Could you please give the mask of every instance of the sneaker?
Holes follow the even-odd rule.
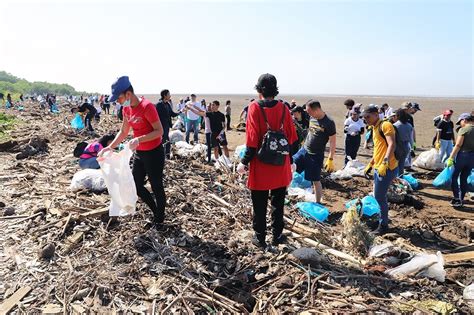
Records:
[[[385,225],[379,224],[377,228],[373,231],[371,233],[376,236],[381,236],[387,233],[388,231],[388,225]]]
[[[463,206],[463,202],[459,199],[456,198],[451,200],[451,205],[456,208],[461,207]]]
[[[267,245],[265,241],[263,240],[264,241],[259,240],[257,236],[255,234],[252,239],[252,244],[256,246],[257,247],[264,249],[268,246]]]
[[[274,237],[272,243],[272,245],[277,246],[277,245],[285,243],[287,240],[287,236],[283,234],[281,234],[277,237]]]

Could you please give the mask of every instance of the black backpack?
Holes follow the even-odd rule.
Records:
[[[79,158],[83,153],[88,144],[87,142],[81,142],[77,144],[73,152],[74,157]]]
[[[403,141],[402,141],[397,128],[396,126],[392,124],[393,125],[395,132],[395,149],[394,154],[397,161],[399,161],[406,157],[407,151],[406,153],[403,145]],[[391,124],[389,121],[383,121],[380,126],[379,128],[379,132],[381,136],[385,141],[388,146],[388,143],[384,134],[382,130],[382,124],[386,123],[390,123]]]
[[[290,147],[287,139],[283,131],[284,122],[284,118],[286,113],[286,109],[284,104],[282,104],[283,108],[283,112],[280,126],[280,130],[272,130],[268,122],[263,106],[263,102],[259,102],[258,106],[259,106],[263,115],[265,122],[267,126],[267,131],[263,138],[262,145],[258,151],[257,155],[260,161],[267,164],[276,165],[280,166],[284,164],[286,156],[289,156]]]

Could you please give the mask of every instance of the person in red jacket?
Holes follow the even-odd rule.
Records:
[[[129,143],[131,149],[136,151],[134,158],[132,171],[137,191],[137,195],[150,207],[154,215],[154,225],[160,225],[164,220],[166,198],[163,183],[163,172],[165,156],[162,143],[163,129],[155,105],[145,98],[140,98],[135,95],[133,88],[127,76],[121,76],[112,86],[112,94],[109,98],[109,102],[118,101],[123,107],[123,122],[120,131],[110,145],[103,149],[99,154],[100,157],[106,151],[114,149],[128,136],[130,129],[132,129],[134,138]],[[145,176],[147,176],[154,194],[154,198],[145,186]]]
[[[292,163],[292,157],[298,145],[296,132],[289,109],[280,101],[274,99],[278,94],[277,80],[272,74],[264,74],[259,77],[256,87],[259,101],[254,101],[249,104],[246,129],[246,149],[245,154],[236,170],[241,174],[245,174],[249,165],[248,187],[251,191],[251,195],[253,207],[253,227],[255,234],[251,242],[258,247],[266,248],[266,217],[269,194],[271,195],[273,244],[277,245],[283,242],[285,238],[282,233],[284,225],[283,212],[286,190],[292,179],[292,171],[295,167]],[[283,165],[275,165],[262,162],[256,154],[260,148],[264,137],[268,130],[265,117],[271,130],[280,130],[283,116],[283,125],[281,129],[290,147],[290,151],[285,158]]]

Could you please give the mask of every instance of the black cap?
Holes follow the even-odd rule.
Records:
[[[275,76],[271,74],[267,73],[266,74],[262,74],[259,78],[257,83],[255,87],[257,89],[268,89],[268,90],[277,88],[277,81]]]
[[[293,113],[298,112],[302,113],[304,112],[304,108],[301,106],[297,106],[295,107],[290,111]]]
[[[378,113],[379,111],[378,107],[375,105],[372,104],[364,108],[363,112],[362,110],[362,115],[363,115],[371,113]]]

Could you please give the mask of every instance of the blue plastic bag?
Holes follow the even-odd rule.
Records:
[[[372,216],[376,214],[380,214],[380,207],[378,203],[374,197],[372,196],[367,196],[363,198],[362,197],[361,203],[362,201],[362,212],[363,214],[368,216]],[[355,199],[350,201],[345,204],[346,208],[350,208],[351,207],[356,203],[358,199]],[[360,211],[360,207],[358,207],[357,211]]]
[[[329,210],[325,207],[317,203],[313,202],[298,202],[295,207],[298,207],[300,214],[307,218],[323,222],[326,220],[329,215]]]
[[[467,181],[468,181],[468,189],[470,192],[474,192],[474,169],[473,169]]]
[[[235,155],[240,159],[242,159],[244,157],[246,150],[246,146],[244,145],[239,145],[241,146],[237,146],[235,150]]]
[[[454,167],[447,167],[434,179],[433,184],[433,186],[440,188],[449,188],[451,185],[452,176],[454,171]]]
[[[77,112],[75,116],[71,121],[71,124],[72,128],[79,130],[84,128],[85,127],[83,121],[81,117]]]
[[[301,173],[294,172],[292,182],[290,183],[290,187],[297,188],[302,188],[304,189],[312,187],[312,183],[309,181],[305,180],[304,175],[305,175],[304,171]]]
[[[406,174],[402,176],[402,179],[406,180],[410,185],[413,190],[414,190],[418,189],[419,185],[419,184],[418,180],[412,175],[410,174]]]

